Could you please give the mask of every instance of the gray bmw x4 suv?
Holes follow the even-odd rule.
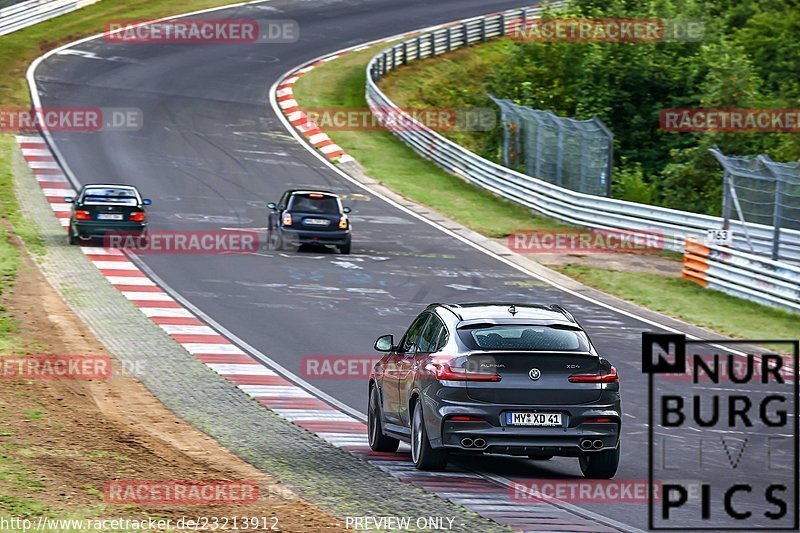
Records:
[[[558,456],[577,457],[584,476],[591,478],[611,478],[616,473],[620,456],[621,405],[617,370],[596,351],[585,331],[570,313],[561,307],[502,303],[467,303],[459,304],[430,304],[413,322],[397,344],[391,334],[378,338],[374,349],[387,354],[376,364],[370,376],[368,413],[369,443],[373,451],[396,452],[400,440],[410,443],[415,467],[424,470],[445,469],[449,454],[505,454],[543,460]]]

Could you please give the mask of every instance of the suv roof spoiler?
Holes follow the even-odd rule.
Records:
[[[557,304],[553,304],[548,308],[560,313],[566,317],[570,322],[577,323],[577,321],[572,314],[568,311],[562,306]]]
[[[517,304],[505,302],[476,302],[474,303],[454,304],[436,303],[432,303],[427,306],[428,309],[438,307],[444,308],[454,314],[460,320],[464,320],[462,316],[456,309],[468,306],[476,306],[483,305],[488,306],[492,305],[503,306],[509,305],[521,307],[527,307],[550,310],[558,313],[564,316],[568,321],[576,324],[578,323],[572,314],[561,305],[555,304],[547,306],[536,304]]]

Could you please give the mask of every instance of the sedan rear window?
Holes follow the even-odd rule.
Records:
[[[89,188],[85,190],[83,197],[83,203],[87,204],[104,205],[108,204],[115,205],[125,205],[134,206],[138,204],[138,200],[135,192],[131,189],[117,188]]]
[[[584,333],[580,330],[556,326],[538,325],[482,325],[459,329],[457,333],[470,350],[510,350],[533,351],[577,351],[584,352],[589,351],[589,343]]]
[[[336,197],[319,194],[294,194],[288,208],[291,211],[312,213],[335,214],[340,213],[339,204]]]

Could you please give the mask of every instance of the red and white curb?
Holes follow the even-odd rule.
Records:
[[[340,57],[340,55],[335,55],[297,70],[282,80],[276,91],[277,102],[286,117],[300,133],[305,136],[309,143],[315,147],[331,161],[341,163],[355,160],[351,157],[300,110],[298,104],[293,95],[293,86],[300,78],[304,74],[312,70],[317,66],[326,62]]]
[[[394,476],[517,531],[589,531],[608,532],[619,531],[575,516],[543,501],[519,502],[512,500],[509,489],[478,474],[464,471],[422,472],[415,469],[404,443],[399,453],[377,453],[369,449],[366,424],[332,406],[263,364],[219,333],[171,296],[134,264],[123,250],[81,245],[80,249],[120,293],[192,355],[242,391],[286,420],[315,434],[323,440],[352,454]],[[26,160],[62,227],[68,227],[71,206],[63,198],[76,194],[42,137],[18,135],[17,139]]]
[[[335,163],[342,163],[356,161],[353,157],[348,154],[314,123],[299,107],[293,93],[293,86],[302,76],[319,66],[353,52],[360,51],[377,44],[383,44],[414,35],[410,33],[402,36],[397,36],[333,54],[320,59],[288,74],[278,83],[275,94],[278,105],[285,116],[295,129],[305,137],[308,143],[320,151],[326,158]]]
[[[37,136],[18,136],[17,140],[27,163],[42,189],[55,214],[62,226],[66,228],[69,224],[71,205],[63,201],[65,197],[74,196],[76,192],[71,185],[42,138]]]
[[[133,263],[123,250],[82,245],[80,249],[109,282],[113,285],[142,312],[191,354],[247,394],[288,420],[317,434],[337,446],[367,447],[366,426],[348,415],[336,409],[262,364],[205,323],[161,288]],[[69,225],[71,204],[64,202],[64,197],[76,195],[42,137],[22,136],[17,138],[23,154],[56,216],[65,228]]]
[[[308,141],[311,145],[324,154],[327,158],[336,163],[344,163],[355,160],[328,136],[301,111],[292,91],[293,86],[302,75],[327,62],[340,57],[340,55],[334,55],[330,57],[297,70],[282,80],[275,94],[278,100],[278,104],[286,117],[292,124]]]

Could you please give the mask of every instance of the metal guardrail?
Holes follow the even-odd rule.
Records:
[[[693,239],[686,239],[682,276],[708,288],[720,291],[766,305],[800,313],[800,268],[757,256],[721,247],[707,246]]]
[[[510,28],[538,15],[540,8],[524,8],[472,19],[453,25],[445,25],[401,41],[375,56],[367,66],[366,100],[376,116],[387,115],[404,117],[403,123],[414,127],[388,127],[392,132],[422,156],[433,161],[441,167],[476,185],[552,218],[588,228],[659,231],[664,235],[665,246],[674,251],[683,251],[685,238],[704,238],[708,229],[722,229],[723,218],[578,193],[515,171],[478,156],[418,122],[398,107],[382,92],[377,83],[384,74],[400,65],[447,52],[507,34]],[[730,228],[734,234],[734,248],[748,248],[746,233],[750,236],[754,252],[768,255],[772,248],[773,231],[771,226],[749,223],[745,224],[731,219]],[[786,230],[781,233],[781,258],[800,262],[800,231]]]
[[[30,0],[0,9],[0,36],[5,35],[76,10],[94,3],[99,0]]]

